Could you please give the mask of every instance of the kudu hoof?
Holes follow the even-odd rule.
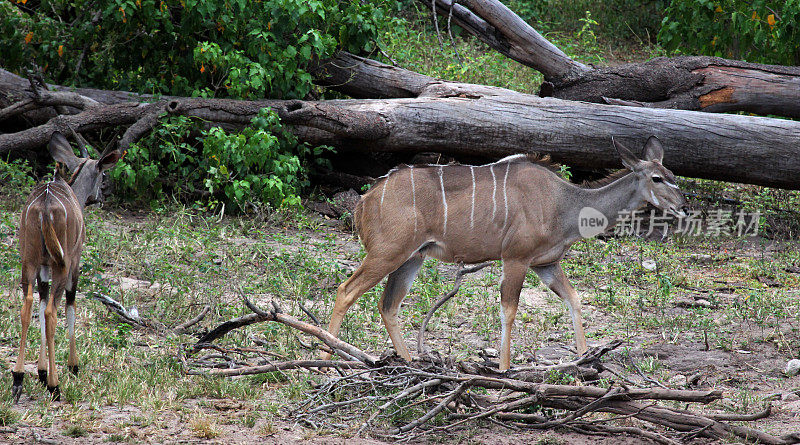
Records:
[[[14,404],[17,404],[21,396],[22,392],[22,386],[24,378],[24,372],[12,372],[13,378],[13,382],[11,391]]]
[[[49,386],[47,388],[51,395],[53,401],[60,401],[60,389],[58,385],[57,385],[53,387]]]
[[[79,368],[78,365],[74,365],[72,366],[68,366],[69,371],[74,375],[78,375]]]
[[[38,372],[38,378],[40,382],[44,385],[48,384],[47,383],[47,374],[48,374],[47,370],[43,370],[39,369]]]

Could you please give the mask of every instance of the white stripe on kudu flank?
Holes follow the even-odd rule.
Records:
[[[65,220],[68,219],[67,211],[65,206],[63,202],[58,197],[55,193],[52,193],[52,195],[58,202],[61,206],[64,212],[65,218]],[[49,189],[48,187],[48,191],[49,193]]]
[[[387,176],[384,182],[384,184],[382,188],[381,198],[380,205],[382,207],[385,195],[386,187],[388,183],[389,179],[389,175],[387,173]]]
[[[495,174],[493,170],[494,164],[493,164],[491,165],[490,166],[490,171],[492,176],[493,182],[493,191],[492,195],[493,205],[492,220],[494,220],[497,205],[496,200],[496,190],[497,186],[496,182],[496,178]]]
[[[416,234],[417,228],[418,224],[417,219],[417,213],[416,204],[415,189],[414,174],[413,165],[410,168],[410,176],[412,192],[412,204],[414,215],[414,230]]]
[[[476,186],[476,182],[474,170],[474,166],[470,166],[470,170],[472,178],[472,194],[471,205],[470,224],[470,228],[474,228],[474,218],[475,206]]]
[[[527,156],[524,154],[514,154],[505,157],[495,162],[495,164],[498,164],[524,158]]]
[[[507,222],[508,214],[507,190],[507,181],[510,167],[510,163],[506,163],[506,169],[503,184],[503,194],[505,211],[503,223],[503,227],[505,228]]]
[[[438,173],[440,181],[440,185],[442,194],[443,206],[444,219],[443,226],[443,234],[442,232],[443,238],[446,234],[448,214],[447,204],[443,182],[443,167],[439,165]]]
[[[30,207],[39,199],[45,194],[45,190],[42,190],[39,195],[32,199],[25,211],[25,215],[26,223],[29,213]]]

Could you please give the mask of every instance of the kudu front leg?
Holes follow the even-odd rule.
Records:
[[[500,358],[499,370],[504,371],[510,369],[510,342],[511,332],[517,311],[520,294],[528,267],[530,261],[503,260],[503,278],[500,286],[501,294],[502,322]]]
[[[13,379],[12,388],[12,395],[15,405],[18,401],[22,393],[22,386],[24,379],[24,358],[27,339],[27,333],[31,319],[31,315],[33,300],[33,284],[25,284],[23,289],[24,295],[23,305],[21,311],[21,323],[20,342],[18,358],[12,372]]]
[[[572,286],[558,263],[551,265],[533,268],[544,284],[546,285],[564,301],[569,310],[572,321],[574,331],[577,350],[579,355],[583,355],[587,350],[586,340],[582,321],[581,308],[581,303],[578,294]]]

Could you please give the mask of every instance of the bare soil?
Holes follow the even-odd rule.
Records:
[[[594,346],[624,336],[625,346],[607,356],[607,367],[628,380],[629,385],[685,387],[696,389],[723,389],[727,397],[711,405],[707,409],[752,412],[761,410],[763,400],[771,401],[774,410],[769,418],[748,424],[776,435],[800,430],[800,376],[787,377],[782,372],[788,360],[797,356],[796,350],[791,355],[780,345],[782,341],[797,345],[799,320],[790,318],[779,321],[774,329],[765,329],[755,324],[741,323],[734,327],[735,335],[746,341],[747,349],[724,348],[705,344],[701,332],[679,333],[673,337],[664,330],[643,328],[637,331],[616,331],[608,328],[619,324],[619,320],[603,307],[593,304],[596,288],[578,285],[578,289],[584,299],[587,333]],[[53,414],[51,427],[33,427],[24,416],[19,422],[0,428],[0,443],[86,444],[124,440],[145,443],[208,443],[241,444],[251,443],[370,444],[387,443],[376,439],[341,437],[332,432],[313,430],[294,422],[288,415],[278,415],[268,422],[261,418],[250,428],[236,421],[249,409],[246,403],[230,399],[190,399],[183,402],[181,410],[160,412],[158,422],[140,425],[136,419],[144,414],[135,406],[74,406],[56,402],[51,407]],[[510,431],[500,426],[486,425],[429,437],[424,442],[513,444],[524,443],[615,444],[620,443],[650,443],[634,437],[592,437],[564,431]],[[555,362],[574,359],[568,329],[549,330],[545,339],[527,336],[525,324],[518,320],[512,347],[518,352],[517,360],[534,357]],[[468,320],[476,314],[463,313],[451,318],[448,326],[440,326],[427,334],[428,345],[442,352],[447,352],[455,340],[476,350],[496,347],[496,337],[489,341],[475,333]],[[726,293],[738,284],[726,281],[725,270],[734,259],[765,254],[755,244],[734,250],[728,260],[717,263],[703,259],[687,264],[687,274],[718,275],[721,282],[711,309],[723,319],[723,308],[739,297],[733,293]],[[558,299],[541,286],[523,290],[520,310],[537,310],[555,314],[564,310]],[[679,289],[678,294],[661,317],[672,317],[691,314],[685,306],[697,301],[703,291]],[[330,228],[338,237],[336,242],[339,255],[359,249],[357,242],[349,233]],[[214,430],[204,438],[191,423],[201,421],[206,416],[215,418]],[[21,413],[30,412],[40,401],[25,394],[14,410]],[[637,369],[632,363],[641,363],[650,357],[659,363],[658,370]],[[84,432],[69,432],[76,417],[92,426]],[[452,277],[455,266],[439,264],[443,277]],[[13,360],[16,350],[5,345],[0,354]],[[797,295],[799,290],[793,282],[779,291]],[[407,341],[414,337],[416,327],[406,322]],[[304,246],[298,244],[275,246],[295,252]],[[246,238],[231,238],[232,245],[255,242]],[[349,270],[357,266],[342,255],[341,261]],[[222,296],[221,302],[234,303],[235,295]],[[405,303],[407,312],[415,297],[411,294]],[[135,279],[120,277],[121,281],[132,280],[128,285],[139,286]],[[370,326],[371,330],[382,335],[382,326]],[[320,283],[324,287],[334,287],[339,283]],[[34,365],[29,364],[28,372],[35,373]],[[630,420],[631,425],[643,426],[638,421]],[[480,273],[468,279],[480,280]]]

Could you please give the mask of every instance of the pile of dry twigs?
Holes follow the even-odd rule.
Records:
[[[512,430],[559,428],[591,435],[632,435],[668,445],[700,437],[770,444],[800,443],[800,434],[794,433],[778,437],[746,426],[742,423],[770,416],[770,408],[754,414],[702,413],[690,409],[691,404],[707,404],[724,396],[721,390],[685,390],[631,387],[623,380],[598,377],[604,370],[602,356],[619,346],[620,340],[594,349],[574,361],[560,364],[532,364],[500,373],[492,363],[459,362],[428,352],[410,363],[390,353],[378,358],[330,335],[310,312],[301,307],[314,324],[302,321],[283,312],[275,301],[267,311],[259,308],[243,295],[244,304],[253,312],[225,322],[202,335],[197,343],[187,348],[180,358],[187,374],[229,377],[302,369],[317,373],[320,381],[304,402],[291,408],[290,416],[314,428],[329,428],[357,435],[368,435],[398,440],[408,440],[445,430],[449,432],[477,421],[490,422]],[[227,348],[213,343],[235,329],[261,322],[278,322],[322,340],[320,347],[339,356],[341,360],[279,360],[253,337],[259,348]],[[419,334],[419,350],[425,351],[423,333],[431,314],[457,291],[461,276],[479,268],[475,266],[457,273],[455,288],[431,309]],[[127,321],[152,329],[152,324],[142,317],[120,312],[120,308],[106,302],[107,306]],[[570,375],[575,383],[569,385],[549,384],[554,376]],[[199,316],[180,326],[178,332],[184,332],[203,317]]]

